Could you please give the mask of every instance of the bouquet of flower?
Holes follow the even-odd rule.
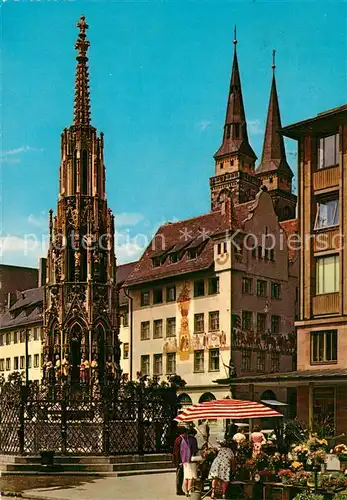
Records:
[[[300,471],[298,470],[303,470],[303,464],[301,462],[297,461],[293,461],[290,466],[291,466],[291,469],[295,472]]]
[[[324,463],[326,456],[326,452],[322,449],[318,449],[314,451],[310,451],[310,454],[309,452],[308,457],[313,465],[322,464]]]
[[[308,457],[309,449],[305,444],[299,444],[293,449],[293,453],[297,458],[299,462],[306,462]]]
[[[326,452],[328,448],[328,442],[324,439],[320,439],[316,436],[312,436],[307,442],[307,445],[310,451],[316,451],[322,449],[324,449]]]
[[[306,486],[307,484],[307,480],[311,477],[311,473],[303,470],[299,470],[299,471],[294,473],[288,478],[288,482],[293,485],[298,486]]]
[[[240,456],[242,456],[248,459],[250,459],[252,456],[253,447],[251,442],[247,440],[243,442],[242,442],[238,448],[237,453]]]
[[[255,469],[256,465],[256,463],[254,459],[250,459],[246,460],[246,461],[244,466],[247,470],[252,471]]]
[[[292,470],[290,469],[283,469],[279,471],[278,475],[279,479],[282,479],[284,477],[290,478],[294,474]]]
[[[285,469],[290,467],[291,463],[287,455],[278,453],[279,452],[275,452],[270,458],[270,462],[271,464],[273,469],[277,472],[282,469]]]
[[[347,446],[344,444],[340,444],[334,447],[336,448],[333,449],[333,453],[337,455],[339,459],[343,461],[347,461]]]
[[[258,471],[266,469],[270,466],[270,457],[266,454],[262,452],[261,452],[255,457],[256,467],[256,468]]]

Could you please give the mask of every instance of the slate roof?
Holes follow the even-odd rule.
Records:
[[[287,163],[283,136],[280,133],[281,127],[281,119],[276,84],[275,75],[273,75],[268,111],[263,147],[261,163],[256,170],[256,174],[275,171],[280,171],[292,178],[294,175],[288,163]]]
[[[225,126],[229,125],[238,124],[239,126],[239,133],[238,137],[235,137],[232,130],[229,138],[226,134],[224,129],[222,144],[214,156],[217,159],[222,157],[231,153],[242,153],[256,160],[257,156],[249,143],[247,129],[247,125],[243,101],[241,83],[238,61],[236,48],[236,44],[234,54],[227,107],[225,122]]]

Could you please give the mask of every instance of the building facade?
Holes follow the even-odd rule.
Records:
[[[340,107],[320,114],[313,118],[289,126],[284,129],[285,135],[298,141],[300,248],[300,297],[299,318],[296,324],[297,332],[298,357],[297,361],[298,377],[306,377],[298,383],[298,415],[300,419],[329,427],[332,435],[339,434],[347,431],[347,254],[345,246],[347,230],[347,104]]]
[[[292,371],[295,363],[295,343],[294,324],[297,307],[297,281],[298,271],[297,254],[288,250],[287,237],[298,231],[295,211],[296,196],[292,195],[292,173],[286,159],[283,139],[278,132],[281,125],[276,85],[273,77],[262,163],[256,171],[256,156],[249,142],[235,41],[234,57],[221,147],[214,156],[215,164],[215,176],[210,179],[211,212],[191,219],[165,224],[161,227],[125,282],[132,304],[133,341],[131,349],[133,360],[132,378],[139,373],[161,377],[176,373],[188,383],[181,398],[184,405],[224,396],[230,389],[222,382],[230,376],[236,377],[282,371]],[[244,386],[234,388],[233,395],[241,398],[262,397],[262,393],[272,389],[271,385],[258,394]],[[274,397],[287,401],[287,390],[280,390]],[[283,209],[286,198],[295,203],[288,211]],[[274,178],[273,186],[267,185],[266,178],[270,175]]]
[[[276,85],[273,77],[261,165],[256,170],[256,156],[249,141],[235,40],[234,57],[221,145],[214,157],[216,174],[210,180],[211,211],[193,218],[161,226],[139,261],[115,268],[113,216],[107,208],[105,193],[105,170],[103,160],[103,139],[90,124],[87,55],[86,23],[83,17],[79,25],[74,124],[62,133],[59,193],[57,214],[49,220],[50,239],[45,286],[32,293],[28,290],[2,314],[0,331],[7,344],[0,347],[0,361],[13,369],[17,357],[21,371],[23,346],[28,367],[31,354],[46,368],[48,364],[58,367],[68,363],[77,379],[82,365],[95,361],[102,365],[120,361],[123,374],[134,380],[139,374],[162,377],[178,373],[188,384],[180,396],[182,404],[209,400],[229,393],[228,384],[215,384],[216,380],[291,371],[295,360],[295,337],[293,333],[297,304],[297,258],[285,242],[297,231],[297,222],[293,218],[295,197],[292,193],[292,173],[286,160],[283,139],[278,132],[281,125]],[[237,386],[232,390],[235,397],[261,399],[273,386],[269,384],[259,394],[250,387]],[[87,235],[97,242],[102,234],[108,235],[105,248],[82,245]],[[278,390],[274,397],[285,401],[289,398],[286,390]],[[24,341],[16,342],[16,330],[33,332],[20,337]],[[29,368],[29,378],[41,378],[40,371]],[[43,346],[36,338],[35,327],[43,332]],[[61,248],[61,240],[68,240],[68,246]]]

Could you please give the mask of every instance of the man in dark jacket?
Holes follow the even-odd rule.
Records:
[[[187,429],[183,428],[180,433],[176,438],[174,443],[173,452],[173,461],[176,468],[176,495],[185,495],[182,488],[183,482],[183,466],[182,464],[180,450],[183,437],[187,435]]]

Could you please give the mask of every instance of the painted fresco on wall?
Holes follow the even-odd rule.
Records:
[[[163,350],[164,354],[166,353],[170,353],[178,351],[177,350],[177,338],[175,337],[169,338],[171,337],[167,338],[166,338],[163,346]]]
[[[204,333],[198,334],[194,334],[192,340],[192,346],[193,350],[207,350],[213,348],[218,348],[222,350],[225,349],[229,349],[229,346],[227,344],[226,334],[223,330],[220,332]]]
[[[191,350],[191,341],[189,329],[188,315],[189,313],[191,299],[190,298],[190,290],[188,281],[185,282],[177,300],[178,307],[181,315],[180,321],[180,325],[178,341],[178,351],[181,361],[188,361]]]

